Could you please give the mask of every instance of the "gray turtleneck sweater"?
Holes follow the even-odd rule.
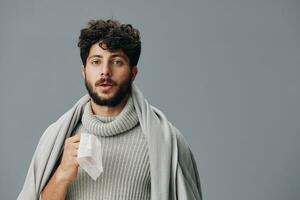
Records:
[[[101,143],[102,148],[102,152],[103,172],[95,182],[83,169],[79,167],[77,176],[69,185],[67,191],[66,200],[150,200],[151,187],[150,176],[150,167],[147,142],[139,124],[131,96],[129,96],[127,103],[121,112],[116,116],[106,116],[94,115],[91,109],[90,101],[85,105],[81,121],[74,130],[74,134],[79,134],[83,131],[96,135]]]

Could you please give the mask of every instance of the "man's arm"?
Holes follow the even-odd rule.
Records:
[[[75,136],[70,137],[65,140],[64,149],[61,162],[57,168],[47,184],[42,191],[42,200],[64,200],[66,196],[67,188],[69,184],[77,175],[79,165],[77,159],[78,150],[80,141],[80,134],[76,134]]]
[[[42,199],[43,200],[64,200],[66,196],[67,188],[69,184],[69,180],[65,179],[61,170],[59,166],[51,178],[48,183],[43,190],[41,195]]]

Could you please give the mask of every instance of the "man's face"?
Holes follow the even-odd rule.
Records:
[[[115,52],[110,52],[101,48],[97,42],[91,46],[88,57],[86,63],[86,67],[82,66],[82,73],[84,78],[85,84],[90,96],[95,103],[103,106],[114,107],[120,103],[131,91],[131,85],[137,73],[137,68],[135,65],[131,70],[128,58],[121,49]]]

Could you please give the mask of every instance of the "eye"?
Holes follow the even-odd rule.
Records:
[[[120,60],[115,60],[114,59],[113,64],[119,65],[123,65],[123,62]]]
[[[95,65],[99,64],[99,60],[94,60],[90,63],[93,64],[97,64]]]

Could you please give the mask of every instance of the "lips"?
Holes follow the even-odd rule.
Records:
[[[100,84],[100,86],[112,86],[112,84]]]
[[[113,84],[107,83],[101,83],[103,84],[99,84],[98,87],[104,92],[108,91],[109,90],[113,87]]]

